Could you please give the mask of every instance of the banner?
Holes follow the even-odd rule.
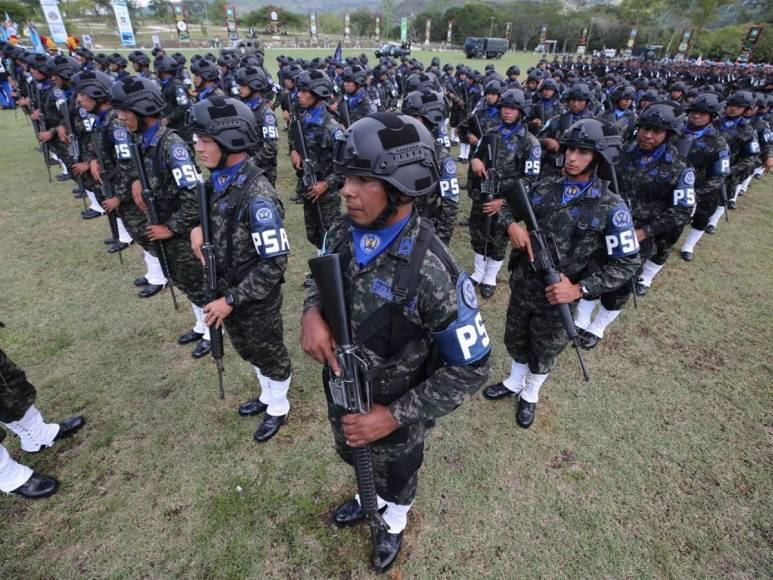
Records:
[[[381,19],[380,15],[376,15],[375,18],[375,41],[378,42],[380,41],[380,29]]]
[[[583,55],[585,54],[589,38],[589,33],[590,31],[588,27],[584,27],[582,30],[577,49],[577,55]]]
[[[678,54],[683,55],[687,53],[690,45],[690,42],[692,37],[692,33],[691,29],[685,29],[682,34],[680,42],[678,46]]]
[[[425,25],[425,45],[429,45],[430,44],[431,36],[431,18],[427,18]]]
[[[33,24],[28,24],[28,34],[31,40],[35,53],[41,54],[45,53],[45,48],[42,43],[40,36],[36,28]],[[85,35],[84,37],[84,44],[85,42]]]
[[[92,50],[94,49],[92,36],[88,34],[83,34],[81,37],[82,42],[83,46],[87,49]]]
[[[638,35],[638,28],[632,28],[630,32],[629,37],[625,46],[629,49],[633,49],[635,46]]]
[[[315,12],[309,12],[309,30],[310,38],[311,42],[316,43],[318,42],[317,14],[316,12]]]
[[[540,31],[540,45],[544,48],[542,49],[544,52],[545,48],[546,39],[547,31],[547,27],[546,25],[542,25]]]
[[[175,26],[178,33],[178,37],[181,42],[190,42],[190,35],[188,29],[187,19],[184,6],[182,2],[177,2],[172,5],[175,22]]]
[[[749,30],[742,46],[742,50],[739,56],[739,61],[746,62],[750,60],[753,50],[763,31],[763,26],[752,26]]]
[[[234,6],[226,5],[225,9],[225,13],[226,29],[230,40],[234,41],[238,40],[237,26],[235,10]]]
[[[403,43],[407,42],[408,21],[408,17],[402,17],[401,20],[400,29],[401,39],[401,43]]]
[[[113,0],[112,5],[115,15],[122,46],[132,47],[136,46],[136,43],[126,0]]]
[[[447,37],[446,41],[448,45],[452,44],[453,28],[453,21],[449,19],[448,24],[447,33]]]
[[[161,48],[162,46],[161,41],[159,35],[155,34],[154,33],[151,37],[153,48]]]
[[[350,13],[345,11],[344,16],[344,41],[348,44],[351,40],[350,14]]]
[[[56,43],[66,44],[68,35],[59,9],[57,0],[39,0],[49,28],[51,39]]]

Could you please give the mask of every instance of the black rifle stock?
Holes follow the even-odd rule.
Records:
[[[141,195],[146,206],[147,210],[147,217],[150,225],[159,225],[160,222],[156,202],[156,197],[150,188],[144,166],[142,154],[138,143],[133,142],[131,146],[132,158],[136,168],[142,188]],[[163,273],[166,278],[175,310],[179,310],[179,306],[174,291],[170,272],[169,263],[164,240],[156,240],[154,244]]]
[[[328,388],[334,405],[349,413],[369,413],[372,402],[371,386],[363,380],[363,372],[366,368],[366,364],[357,354],[357,348],[353,344],[351,327],[345,298],[343,273],[339,254],[329,254],[309,260],[310,270],[318,289],[322,305],[322,314],[331,328],[336,345],[336,356],[341,368],[341,377],[335,377],[330,369]],[[374,476],[372,453],[369,445],[352,448],[360,503],[370,523],[374,544],[377,528],[387,526],[378,510],[377,495]]]
[[[499,133],[491,133],[482,137],[481,145],[485,146],[487,160],[486,177],[481,182],[480,188],[484,204],[493,201],[499,192],[500,176],[497,162],[499,143]],[[484,213],[484,229],[485,235],[483,260],[487,262],[487,250],[491,236],[492,224],[494,217],[493,215]],[[472,116],[478,123],[478,127],[481,127],[476,115]]]
[[[345,97],[346,96],[342,96],[339,102],[339,120],[344,127],[344,128],[348,128],[351,123],[348,105],[348,103]]]
[[[543,280],[546,287],[560,282],[560,277],[548,244],[548,237],[541,230],[530,203],[527,192],[522,180],[518,180],[515,187],[504,192],[505,199],[513,210],[515,214],[523,217],[530,235],[534,260],[532,267],[538,272],[543,273]],[[573,344],[586,382],[590,380],[578,342],[577,331],[571,313],[569,304],[557,304],[559,313],[568,336]]]
[[[729,200],[727,192],[726,178],[722,177],[722,184],[720,190],[720,196],[722,203],[725,208],[724,215],[727,223],[729,220],[728,202]]]
[[[59,112],[63,119],[69,140],[68,147],[69,154],[75,163],[81,162],[81,149],[80,142],[77,136],[68,101],[65,99],[59,103]],[[73,171],[73,176],[77,183],[79,191],[83,196],[84,209],[88,209],[88,205],[86,200],[85,189],[82,176],[76,175]]]
[[[103,199],[111,199],[115,196],[105,162],[104,145],[104,129],[100,128],[95,132],[96,141],[95,146],[97,158],[99,166],[99,173],[101,181],[101,188]],[[112,238],[119,244],[121,243],[118,228],[117,218],[115,210],[106,212],[108,223]],[[119,262],[123,265],[122,249],[118,249],[118,254]]]
[[[51,178],[50,149],[48,142],[42,142],[40,146],[47,172],[48,180],[50,184],[52,180]],[[33,105],[33,109],[40,111],[42,107],[39,85],[35,81],[31,86]],[[37,133],[43,132],[47,130],[43,117],[41,116],[39,120],[33,122],[33,126],[36,132],[36,139],[37,137]]]
[[[217,277],[216,258],[213,245],[210,225],[209,200],[205,183],[201,182],[199,186],[199,208],[203,242],[201,248],[201,252],[204,258],[204,266],[205,290],[204,297],[205,303],[209,303],[217,299]],[[217,366],[219,385],[219,397],[222,401],[225,397],[223,380],[224,368],[224,348],[222,327],[217,327],[213,324],[209,326],[211,354]]]
[[[313,163],[309,157],[304,133],[302,128],[300,119],[296,117],[291,120],[290,129],[290,135],[301,157],[302,161],[301,171],[302,173],[302,184],[307,190],[312,188],[317,182],[317,178],[315,172]]]

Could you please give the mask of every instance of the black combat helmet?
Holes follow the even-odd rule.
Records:
[[[150,60],[147,54],[140,50],[136,50],[131,52],[128,56],[128,61],[143,67],[148,67],[150,64]]]
[[[52,75],[58,76],[67,81],[81,70],[80,64],[74,58],[59,55],[53,58],[52,65]]]
[[[434,127],[440,124],[446,118],[446,108],[444,100],[438,93],[431,91],[414,91],[407,94],[402,103],[402,112],[408,115],[415,116],[419,116],[423,119],[430,125]]]
[[[655,102],[642,112],[638,118],[636,124],[640,127],[649,127],[669,131],[677,134],[681,133],[683,123],[677,112],[673,104],[666,102]]]
[[[125,77],[111,86],[111,101],[115,109],[129,110],[140,116],[157,116],[165,110],[167,104],[159,86],[155,81],[141,77]]]
[[[501,107],[506,107],[520,110],[524,114],[528,114],[528,107],[525,93],[519,89],[508,89],[501,94],[498,104]]]
[[[328,99],[332,94],[332,84],[328,75],[317,70],[312,70],[308,71],[303,71],[298,77],[296,82],[298,90],[304,90],[308,91],[314,95],[319,99]]]
[[[599,161],[597,173],[600,177],[607,179],[611,176],[620,153],[623,140],[615,126],[596,119],[583,119],[571,125],[562,135],[560,139],[561,152],[565,153],[567,148],[572,147],[580,149],[591,150],[599,153]]]
[[[254,66],[246,66],[236,70],[234,77],[235,82],[239,85],[249,87],[252,91],[263,92],[267,90],[271,87],[271,83],[263,70]]]
[[[172,57],[168,55],[164,54],[164,55],[157,57],[154,62],[154,67],[157,73],[165,73],[176,74],[179,66],[176,60]]]
[[[100,71],[87,70],[76,74],[72,77],[71,81],[75,86],[77,92],[84,94],[97,101],[105,101],[111,98],[111,87],[114,82],[110,76]]]
[[[226,153],[234,153],[250,150],[259,140],[255,117],[248,105],[236,99],[216,95],[207,98],[193,105],[188,114],[188,126],[194,134],[210,137],[215,140]]]
[[[220,77],[220,73],[215,63],[205,58],[201,58],[194,62],[192,61],[190,66],[190,70],[193,75],[198,76],[205,82],[214,81],[218,81]]]

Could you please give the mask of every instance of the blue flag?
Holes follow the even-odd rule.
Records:
[[[35,51],[36,53],[41,54],[45,53],[45,49],[43,45],[39,34],[36,28],[33,24],[28,24],[28,33]]]
[[[335,50],[334,56],[334,60],[338,62],[342,61],[342,49],[341,42],[339,41]]]

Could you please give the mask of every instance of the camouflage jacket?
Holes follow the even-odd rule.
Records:
[[[275,191],[253,160],[248,159],[221,184],[216,187],[212,180],[219,181],[221,177],[220,172],[214,171],[208,182],[210,224],[217,266],[218,284],[221,295],[231,294],[236,305],[264,300],[280,287],[286,270],[289,245],[283,222],[284,208]],[[231,250],[229,256],[229,229]]]
[[[440,128],[445,126],[441,124],[435,131],[435,151],[440,171],[437,188],[427,195],[414,198],[414,205],[421,216],[432,219],[436,227],[436,233],[442,239],[450,239],[453,231],[454,219],[458,211],[459,195],[460,191],[457,176],[456,163],[450,155],[450,151],[443,143],[448,140],[447,133]]]
[[[637,147],[636,143],[631,143],[623,149],[617,165],[619,193],[628,204],[633,216],[635,227],[643,230],[647,239],[681,227],[689,222],[695,207],[695,171],[678,154],[677,150],[670,144],[664,144],[651,155],[646,155]]]
[[[327,181],[329,186],[328,192],[333,193],[337,192],[343,186],[343,176],[335,172],[333,164],[334,145],[339,135],[343,135],[343,128],[326,109],[323,103],[319,103],[314,108],[303,110],[300,119],[302,129],[306,142],[307,153],[314,166],[315,174],[318,181]],[[303,192],[302,182],[300,178],[302,172],[298,171],[298,181],[297,192]],[[291,151],[298,148],[291,138],[289,143]]]
[[[470,116],[463,120],[458,129],[460,137],[462,138],[468,134],[474,133],[472,116],[475,116],[480,124],[482,130],[482,134],[485,134],[497,127],[501,124],[501,120],[499,108],[495,106],[480,106],[473,111]]]
[[[539,141],[526,128],[525,124],[521,122],[508,126],[503,121],[491,128],[488,133],[498,135],[497,158],[497,169],[499,173],[499,193],[496,197],[501,197],[503,191],[513,186],[516,180],[524,178],[529,182],[539,177],[540,172],[542,151]],[[488,157],[487,147],[481,145],[480,141],[473,157],[480,159],[486,163],[487,168],[491,167],[491,163]],[[469,190],[473,199],[480,195],[481,179],[474,175],[472,186]]]
[[[255,117],[258,130],[258,142],[251,152],[251,156],[259,167],[269,169],[277,166],[277,162],[279,131],[276,116],[266,100],[258,96],[258,97],[244,101],[252,110]]]
[[[617,116],[614,108],[603,112],[596,117],[599,120],[607,122],[615,126],[619,132],[624,141],[632,140],[635,133],[637,117],[633,109],[629,109],[623,112],[621,116]]]
[[[162,93],[167,102],[166,118],[168,127],[180,131],[183,136],[187,136],[187,113],[191,105],[191,99],[183,81],[175,78],[171,78],[160,81],[162,86]]]
[[[89,155],[98,160],[101,155],[106,167],[101,168],[103,179],[109,180],[113,195],[118,196],[122,203],[133,203],[131,188],[132,182],[138,179],[137,171],[131,157],[131,147],[132,139],[130,133],[126,127],[118,121],[115,111],[111,109],[97,114],[94,127],[93,139],[89,143]],[[101,152],[96,151],[101,147]]]
[[[721,117],[714,121],[714,126],[724,137],[729,147],[731,158],[731,171],[733,176],[744,175],[749,168],[755,164],[755,159],[760,152],[760,148],[755,130],[744,117],[733,118]]]
[[[757,133],[757,138],[760,148],[760,158],[763,162],[768,158],[773,156],[773,129],[771,129],[765,114],[758,114],[750,119],[750,123]]]
[[[554,256],[559,270],[575,283],[580,283],[586,288],[586,294],[596,296],[620,287],[630,279],[640,265],[639,249],[630,212],[623,199],[609,190],[607,182],[598,179],[580,195],[564,200],[564,177],[552,177],[539,180],[530,192],[531,204],[538,222],[543,232],[555,241],[558,255]],[[513,250],[510,268],[520,268],[525,272],[531,272],[525,253]],[[502,218],[508,226],[524,216],[515,215],[509,205],[505,204],[502,210]]]
[[[79,161],[90,161],[95,159],[93,140],[94,142],[94,128],[97,117],[95,113],[90,113],[80,106],[76,107],[76,114],[73,118],[80,155]]]
[[[552,118],[560,113],[561,103],[557,95],[552,98],[547,100],[537,96],[532,105],[530,119],[540,119],[543,125],[549,121]],[[511,87],[515,89],[519,87]]]
[[[719,191],[725,178],[730,172],[730,154],[728,146],[721,134],[710,124],[704,128],[694,131],[687,127],[682,138],[691,140],[687,160],[694,170],[696,175],[695,184],[695,192],[698,200],[702,199]]]
[[[361,87],[353,94],[346,94],[345,97],[349,111],[350,125],[372,113],[377,112],[377,104],[372,101],[365,87]]]
[[[197,187],[200,177],[192,152],[178,133],[157,123],[155,133],[146,132],[145,136],[139,135],[143,158],[143,162],[150,189],[155,195],[160,222],[166,225],[176,236],[189,236],[190,232],[199,222]]]
[[[443,364],[428,377],[417,378],[429,358],[433,340],[456,323],[460,311],[470,306],[477,310],[474,289],[464,273],[458,282],[455,272],[451,272],[445,262],[430,249],[426,253],[420,266],[416,296],[401,309],[402,316],[422,331],[422,337],[394,356],[380,356],[369,345],[361,345],[360,353],[371,369],[389,363],[392,375],[397,378],[388,385],[374,384],[374,399],[391,401],[390,411],[401,425],[427,423],[452,411],[474,394],[488,378],[489,364],[487,356],[475,364]],[[359,343],[364,322],[383,306],[395,301],[391,288],[400,265],[410,261],[420,227],[415,210],[397,237],[380,255],[361,268],[353,257],[345,267],[344,281],[353,337]],[[343,217],[329,230],[325,252],[355,255],[349,219]],[[313,306],[322,308],[316,284],[312,284],[304,304],[304,311]],[[477,336],[488,347],[489,341],[479,312],[476,318],[478,326]],[[459,284],[470,287],[462,294],[456,291]],[[466,305],[458,304],[460,294]]]

